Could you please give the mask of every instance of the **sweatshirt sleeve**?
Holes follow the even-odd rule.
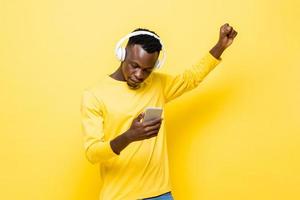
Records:
[[[174,75],[164,74],[162,78],[163,92],[165,97],[165,101],[166,103],[180,96],[184,93],[191,90],[192,89],[196,88],[199,84],[208,74],[211,71],[221,62],[221,59],[214,58],[208,51],[205,56],[196,64],[190,68],[186,69],[183,73],[176,75]]]
[[[99,162],[103,162],[108,160],[111,158],[119,156],[113,152],[110,145],[110,141],[104,141],[103,122],[103,106],[99,100],[89,91],[85,90],[83,93],[81,103],[81,124],[83,135],[83,139],[85,154],[89,162],[95,164]]]

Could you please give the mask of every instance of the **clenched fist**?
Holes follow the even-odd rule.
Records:
[[[237,30],[236,32],[233,27],[232,27],[227,23],[223,25],[222,25],[220,29],[219,38],[219,39],[217,43],[210,51],[210,52],[215,58],[219,59],[225,49],[230,46],[233,42],[233,41],[237,34]]]
[[[237,31],[233,30],[235,29],[227,23],[223,25],[222,25],[220,29],[219,40],[218,42],[224,49],[231,45],[233,41],[237,34]]]

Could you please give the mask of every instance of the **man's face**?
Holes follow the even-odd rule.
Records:
[[[136,45],[131,45],[126,47],[126,57],[124,61],[122,63],[122,72],[128,86],[132,89],[137,89],[139,88],[141,83],[150,75],[155,66],[156,60],[158,59],[159,53],[157,52],[152,53],[148,53],[143,49],[141,45],[134,44]]]

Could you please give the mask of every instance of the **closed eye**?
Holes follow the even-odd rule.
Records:
[[[153,69],[153,68],[149,69],[145,69],[144,71],[148,73],[151,73]]]
[[[140,66],[134,63],[130,63],[130,65],[134,68],[138,68]]]

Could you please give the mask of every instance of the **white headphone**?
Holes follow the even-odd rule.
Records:
[[[154,37],[159,40],[159,41],[162,46],[162,51],[163,55],[162,60],[157,59],[156,64],[155,62],[155,67],[158,68],[164,64],[166,57],[166,53],[164,49],[164,46],[160,38],[156,35],[148,31],[135,31],[133,32],[128,34],[119,40],[120,41],[116,44],[115,51],[116,56],[119,61],[124,61],[125,59],[126,54],[126,50],[122,45],[126,39],[128,39],[133,36],[142,35],[149,35]]]

